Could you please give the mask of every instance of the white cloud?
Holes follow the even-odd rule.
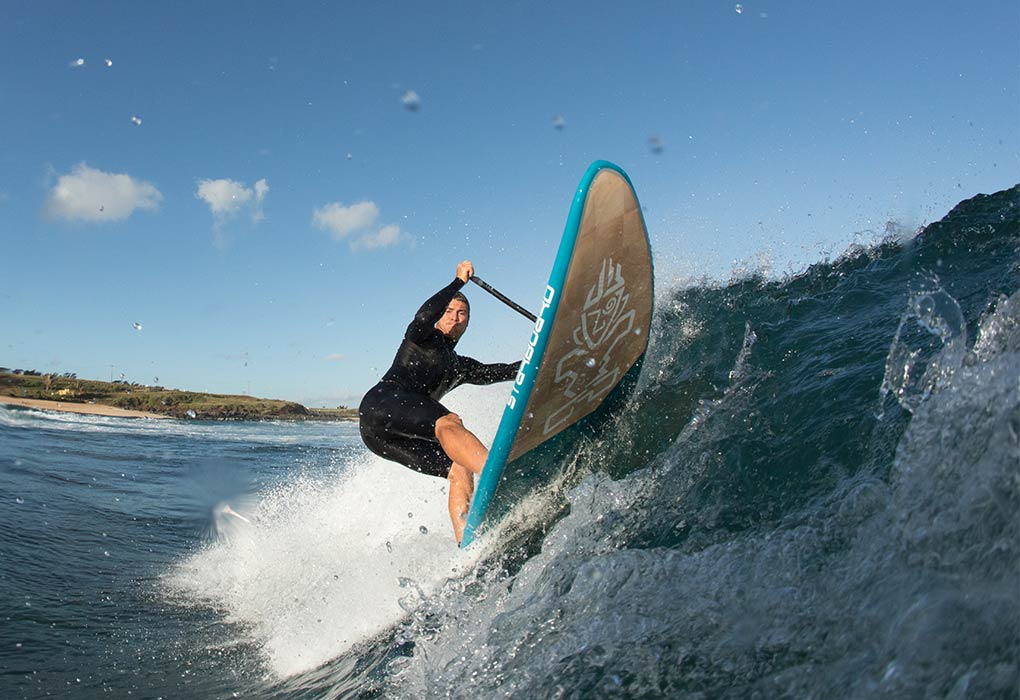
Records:
[[[213,233],[214,237],[213,242],[216,247],[223,248],[229,245],[229,236],[224,225],[230,219],[245,211],[250,211],[252,222],[256,224],[264,220],[263,203],[269,190],[268,181],[264,178],[257,181],[252,188],[247,187],[244,183],[228,179],[207,179],[199,181],[194,195],[208,204],[214,220]]]
[[[269,190],[268,181],[264,178],[257,181],[254,186],[255,198],[253,220],[256,222],[262,221],[264,217],[262,205],[265,197]]]
[[[376,231],[363,234],[352,240],[350,244],[353,250],[370,250],[393,246],[400,242],[402,238],[400,227],[396,225],[387,225]]]
[[[237,213],[252,196],[252,192],[241,183],[227,179],[220,179],[216,180],[201,180],[198,184],[196,196],[205,201],[209,205],[213,215],[217,217],[229,216]]]
[[[90,167],[83,162],[72,168],[71,173],[59,177],[57,183],[50,192],[44,206],[45,213],[50,216],[71,221],[119,221],[127,218],[137,209],[156,210],[164,197],[152,183],[137,180],[126,174],[107,173]]]
[[[217,225],[250,207],[253,222],[258,222],[264,220],[263,205],[265,197],[269,190],[267,180],[263,178],[257,181],[252,189],[247,187],[244,183],[228,179],[207,179],[199,181],[195,195],[208,204]]]
[[[328,355],[324,358],[328,361],[340,361],[344,359],[345,355],[341,353],[332,353]]]
[[[387,225],[380,228],[373,228],[380,212],[376,204],[370,201],[364,201],[346,207],[337,201],[313,210],[313,224],[319,228],[328,231],[335,240],[347,240],[352,250],[370,250],[393,246],[404,240],[405,236],[401,232],[399,226]]]
[[[329,231],[337,241],[345,238],[355,231],[366,228],[372,225],[378,216],[379,212],[377,205],[369,201],[363,201],[346,208],[337,201],[313,210],[313,223],[320,228]]]

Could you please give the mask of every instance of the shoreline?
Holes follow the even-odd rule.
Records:
[[[142,411],[131,410],[100,404],[89,404],[37,399],[31,399],[0,395],[0,404],[3,404],[42,410],[112,417],[168,419],[169,416]]]

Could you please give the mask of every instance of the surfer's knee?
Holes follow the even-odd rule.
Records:
[[[449,413],[437,420],[435,426],[435,433],[438,440],[442,441],[444,434],[448,434],[453,431],[463,430],[465,429],[461,418],[456,413]]]

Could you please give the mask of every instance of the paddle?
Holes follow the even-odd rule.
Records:
[[[476,276],[471,276],[470,280],[492,295],[497,299],[533,322],[537,321],[537,317],[526,309],[513,301],[484,281]]]

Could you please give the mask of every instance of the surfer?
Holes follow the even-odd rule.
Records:
[[[380,381],[366,393],[359,408],[360,428],[364,443],[373,453],[425,474],[449,479],[448,507],[457,543],[461,540],[474,487],[473,475],[481,473],[488,451],[475,435],[465,428],[460,417],[441,404],[440,399],[453,388],[463,383],[488,384],[515,379],[519,362],[487,364],[456,354],[454,347],[467,329],[471,317],[467,298],[459,291],[475,273],[472,263],[466,260],[457,265],[455,279],[423,304],[408,327],[391,366]]]

